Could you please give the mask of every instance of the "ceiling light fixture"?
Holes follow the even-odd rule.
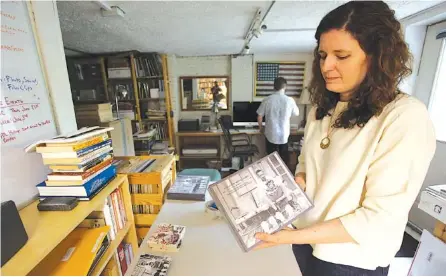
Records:
[[[112,8],[105,2],[107,1],[91,1],[94,3],[100,7],[100,8],[108,11],[112,10]]]
[[[263,33],[263,31],[267,29],[267,27],[264,23],[260,28],[257,28],[253,30],[253,36],[256,36],[254,37],[259,38]]]
[[[250,46],[249,45],[245,45],[245,47],[243,49],[241,54],[244,55],[245,55],[249,54],[250,50]]]
[[[111,6],[111,10],[109,10],[101,9],[102,16],[107,17],[119,16],[124,17],[125,15],[125,13],[120,7],[116,6]]]

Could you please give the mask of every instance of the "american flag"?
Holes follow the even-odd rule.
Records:
[[[277,63],[257,62],[256,65],[256,80],[255,91],[256,96],[266,96],[271,95],[274,91],[274,79],[278,77],[282,77],[286,79],[287,83],[287,87],[285,93],[290,96],[300,96],[303,90],[304,85],[303,84],[304,80],[305,62],[281,63]]]

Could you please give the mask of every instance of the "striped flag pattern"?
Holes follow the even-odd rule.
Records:
[[[274,93],[274,79],[278,77],[284,77],[287,81],[287,87],[285,93],[289,96],[295,96],[299,97],[302,93],[304,85],[305,62],[281,63],[275,63],[258,62],[256,65],[256,79],[255,92],[256,96],[268,96]]]

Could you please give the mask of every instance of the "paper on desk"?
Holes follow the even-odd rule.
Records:
[[[446,244],[439,239],[433,236],[432,234],[425,230],[423,230],[419,246],[416,253],[408,275],[411,276],[423,275],[436,276],[444,276],[446,273]]]

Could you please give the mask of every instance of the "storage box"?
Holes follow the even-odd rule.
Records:
[[[419,245],[410,269],[408,275],[409,276],[415,276],[419,275],[428,276],[444,276],[446,273],[446,244],[439,239],[435,237],[427,231],[423,230]]]
[[[427,213],[436,219],[444,223],[446,223],[446,199],[438,195],[436,195],[431,192],[427,191],[423,191],[421,194],[420,201],[418,207],[420,209]]]
[[[112,79],[115,78],[130,78],[131,76],[131,72],[130,68],[109,68],[108,71],[108,78]]]

